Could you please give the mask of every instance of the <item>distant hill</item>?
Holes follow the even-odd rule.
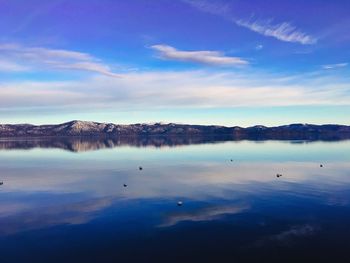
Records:
[[[328,124],[330,125],[294,124],[274,127],[256,126],[245,128],[237,126],[233,127],[217,126],[213,125],[207,126],[203,125],[167,124],[158,123],[152,124],[141,124],[121,125],[109,123],[104,123],[80,121],[73,121],[55,125],[39,125],[21,124],[9,125],[11,124],[0,125],[0,137],[66,137],[77,136],[120,137],[125,136],[140,137],[149,136],[172,137],[176,136],[195,137],[214,137],[218,138],[223,137],[227,139],[264,139],[313,140],[327,140],[350,139],[350,126]]]

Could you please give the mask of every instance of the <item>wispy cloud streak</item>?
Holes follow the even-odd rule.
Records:
[[[323,65],[322,68],[325,69],[332,69],[343,68],[348,66],[348,63],[336,63],[338,64],[333,64]]]
[[[5,60],[1,60],[0,63],[0,72],[15,72],[28,71],[28,67],[24,66],[12,61]]]
[[[173,47],[168,45],[161,44],[159,45],[154,45],[150,47],[158,52],[161,59],[174,60],[204,64],[216,66],[220,66],[233,65],[238,66],[247,65],[248,61],[238,57],[225,56],[222,52],[216,51],[185,51],[179,50]]]
[[[0,65],[0,71],[25,71],[50,70],[59,70],[66,69],[84,71],[93,72],[112,77],[118,77],[119,75],[113,72],[109,66],[103,63],[98,59],[87,53],[73,51],[60,49],[52,49],[40,47],[29,47],[16,44],[8,44],[0,44],[0,58],[3,62]]]
[[[281,41],[299,43],[305,45],[315,44],[318,39],[298,29],[289,22],[273,23],[273,19],[261,20],[255,20],[252,18],[247,20],[238,18],[233,15],[228,5],[223,3],[213,3],[208,1],[202,0],[184,0],[182,1],[201,11],[219,16],[234,23],[239,26],[246,28],[252,31],[265,36],[272,37]]]
[[[235,21],[237,25],[250,29],[252,31],[256,32],[265,36],[273,37],[279,40],[287,42],[294,42],[306,45],[307,44],[315,44],[317,41],[317,39],[299,30],[294,26],[287,22],[277,24],[273,24],[273,19],[265,20],[264,21],[260,20],[237,20]]]

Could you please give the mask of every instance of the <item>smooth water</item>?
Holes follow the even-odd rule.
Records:
[[[141,144],[116,144],[112,142],[87,142],[79,141],[68,144],[32,141],[0,142],[0,179],[4,184],[0,186],[0,263],[44,262],[246,262],[350,262],[350,141],[328,142],[276,141],[237,141],[196,144],[158,144],[136,147]],[[179,201],[183,202],[182,206],[177,206]]]

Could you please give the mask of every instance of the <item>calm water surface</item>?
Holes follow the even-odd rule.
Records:
[[[244,141],[196,144],[156,147],[151,144],[141,147],[126,144],[118,145],[108,142],[77,142],[68,146],[55,143],[21,142],[0,143],[0,181],[5,182],[0,187],[0,263],[44,262],[260,262],[350,262],[350,141],[331,142],[269,141],[264,142]],[[182,206],[176,205],[180,201],[184,202]],[[277,172],[283,176],[276,178]]]

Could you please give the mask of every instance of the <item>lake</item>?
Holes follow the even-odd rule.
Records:
[[[0,263],[44,262],[249,262],[350,262],[350,141],[217,141],[167,140],[161,139],[124,141],[83,139],[52,140],[50,139],[0,140],[0,192]]]

